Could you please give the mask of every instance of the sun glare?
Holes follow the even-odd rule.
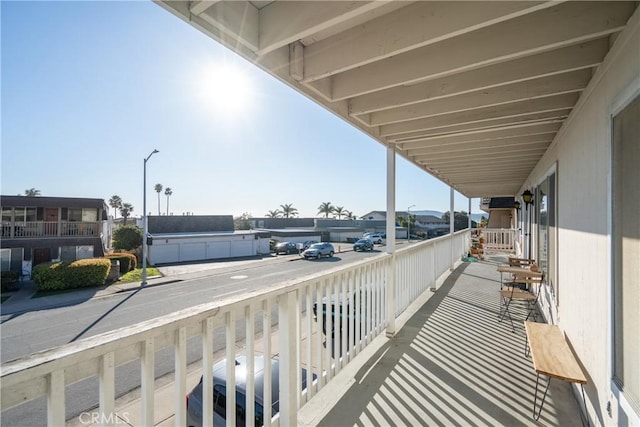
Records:
[[[214,64],[206,67],[202,72],[197,90],[205,105],[212,109],[217,113],[226,115],[244,112],[250,108],[252,89],[251,80],[245,71],[239,67],[229,64]]]

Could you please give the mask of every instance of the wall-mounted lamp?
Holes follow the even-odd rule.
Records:
[[[521,205],[519,201],[515,201],[514,204],[514,208],[519,211],[521,206]]]
[[[521,196],[526,205],[527,211],[528,209],[528,205],[533,203],[533,194],[528,189],[524,191]]]

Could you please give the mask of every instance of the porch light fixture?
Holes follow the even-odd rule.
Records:
[[[521,206],[521,205],[519,201],[515,201],[514,204],[514,208],[519,211]]]
[[[146,166],[147,162],[152,155],[159,152],[156,148],[144,159],[143,178],[143,220],[142,259],[142,277],[141,286],[147,285],[147,240],[148,228],[147,221],[146,198]]]
[[[528,211],[528,205],[533,203],[533,194],[528,189],[524,191],[521,196],[526,205]]]

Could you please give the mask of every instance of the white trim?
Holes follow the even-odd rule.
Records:
[[[614,189],[613,162],[613,147],[614,143],[613,136],[613,122],[615,117],[640,96],[640,76],[636,76],[613,100],[610,105],[609,124],[607,128],[607,153],[609,166],[607,176],[607,185],[609,189],[607,197],[607,226],[608,250],[606,263],[609,271],[609,288],[607,305],[609,324],[607,340],[608,350],[607,371],[610,378],[610,386],[612,394],[617,398],[620,407],[627,417],[630,425],[640,425],[640,416],[626,399],[624,391],[620,389],[613,379],[614,373],[615,345],[613,338],[614,334],[614,284],[615,280],[614,273],[613,255],[615,242],[613,238],[613,193]]]

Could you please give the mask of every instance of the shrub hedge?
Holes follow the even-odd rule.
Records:
[[[16,271],[2,271],[0,279],[0,286],[2,292],[7,291],[14,289],[19,277],[19,273]]]
[[[69,262],[52,262],[39,264],[33,268],[32,276],[38,290],[57,290],[84,287],[97,286],[105,284],[111,265],[110,260],[105,258],[96,258],[94,259],[86,259]]]
[[[137,259],[135,255],[130,253],[122,252],[120,253],[114,253],[108,254],[104,257],[111,259],[117,259],[120,263],[120,273],[125,274],[130,271],[135,269],[137,266]]]

